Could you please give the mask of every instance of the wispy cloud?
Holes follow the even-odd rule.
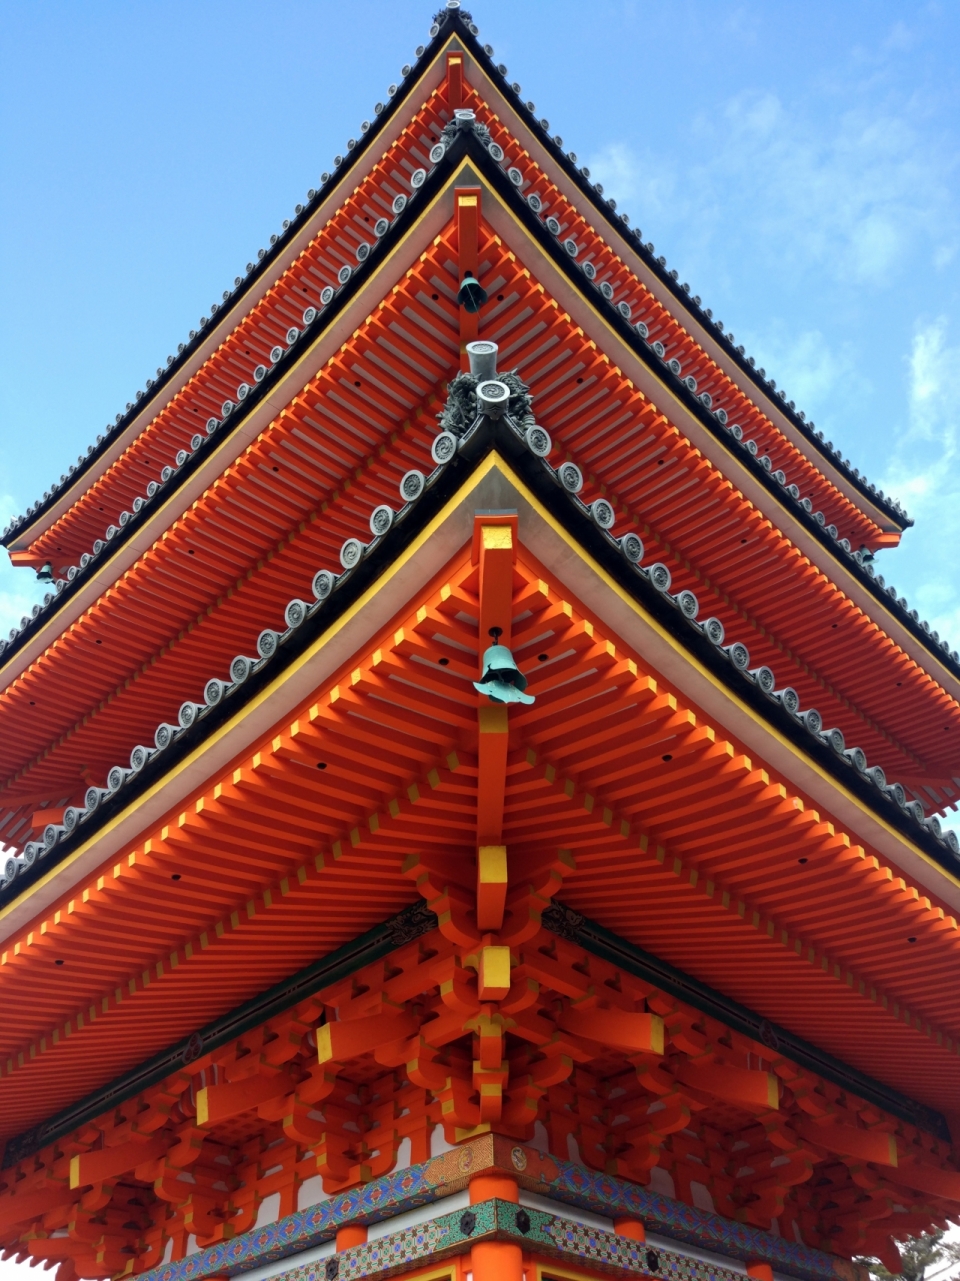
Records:
[[[721,234],[729,250],[731,237],[741,245],[747,262],[764,256],[780,275],[823,265],[840,280],[880,288],[905,269],[904,256],[922,247],[929,262],[941,267],[952,260],[958,240],[958,220],[950,189],[950,167],[936,138],[913,124],[909,106],[900,111],[857,105],[824,120],[803,103],[788,105],[771,92],[745,91],[730,98],[718,116],[696,120],[697,154],[710,156],[691,167],[672,162],[653,149],[642,153],[614,140],[592,155],[588,165],[606,189],[640,221],[681,230],[686,271],[704,270]]]
[[[37,583],[35,576],[28,568],[17,569],[12,566],[6,553],[0,550],[0,638],[5,638],[13,627],[18,627],[23,616],[29,614],[33,605],[43,597],[45,586]],[[10,494],[0,494],[0,529],[6,526],[12,517],[23,509]]]
[[[918,523],[905,534],[902,548],[892,558],[913,582],[911,605],[956,647],[960,647],[960,584],[957,573],[956,550],[960,545],[960,412],[955,391],[960,379],[960,340],[951,341],[950,324],[943,318],[917,325],[908,359],[909,423],[900,435],[882,484],[900,496]]]
[[[906,22],[897,22],[869,49],[856,50],[847,63],[848,79],[812,85],[799,96],[747,88],[690,124],[691,154],[673,159],[665,150],[613,139],[587,160],[592,173],[654,240],[659,226],[673,243],[667,254],[711,305],[710,290],[747,302],[754,287],[761,307],[741,306],[737,337],[829,437],[853,454],[884,490],[900,499],[916,521],[897,551],[882,554],[882,570],[941,634],[960,649],[960,570],[952,550],[960,545],[960,412],[954,388],[960,385],[960,335],[949,314],[908,323],[920,311],[916,283],[955,268],[960,235],[960,213],[953,193],[959,159],[954,145],[930,125],[937,115],[919,93],[895,95],[885,70],[919,39]],[[944,307],[938,299],[929,308],[934,316]],[[859,431],[861,449],[851,447]]]

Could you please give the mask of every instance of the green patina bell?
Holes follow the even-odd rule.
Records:
[[[517,667],[511,651],[496,641],[484,652],[482,664],[482,680],[473,684],[479,692],[487,695],[493,703],[519,702],[532,705],[534,697],[526,694],[527,680]]]
[[[469,273],[464,277],[457,296],[457,302],[469,313],[477,313],[488,298],[487,293],[473,275]]]

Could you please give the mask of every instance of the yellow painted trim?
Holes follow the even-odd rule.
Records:
[[[508,525],[495,526],[491,525],[482,525],[482,545],[485,550],[512,549],[512,528]]]
[[[686,405],[680,401],[678,393],[665,382],[658,380],[659,389],[657,403],[651,402],[658,411],[664,414],[675,426],[690,414]],[[733,452],[723,450],[719,440],[717,444],[722,451],[720,455],[725,461],[725,465],[721,466],[704,455],[704,460],[725,477],[735,483],[732,477],[738,473],[748,477],[751,475],[746,466]],[[500,206],[526,241],[532,243],[545,260],[549,261],[548,255],[536,244],[512,207],[504,201],[498,197]],[[942,680],[936,676],[935,671],[924,665],[910,655],[899,642],[892,637],[888,627],[884,625],[884,634],[912,661],[926,674],[936,681],[939,688],[949,697],[953,697],[945,687]],[[599,308],[592,308],[592,313],[594,320],[600,323],[607,335],[619,348],[624,349],[625,345],[621,337],[610,322]],[[869,614],[863,609],[864,616],[876,623],[875,613],[882,619],[888,619],[899,626],[903,626],[883,600],[871,597],[872,604],[879,608]],[[822,569],[811,560],[811,564],[827,577],[843,594],[846,599],[851,600],[848,592],[834,582],[835,575]],[[613,245],[609,238],[597,232],[600,238],[616,256],[625,262],[622,255]],[[931,660],[940,668],[946,669],[936,653],[924,650],[925,658]],[[815,459],[808,457],[809,461],[820,475],[836,488],[835,482],[830,481],[822,471]],[[803,555],[807,555],[788,535],[780,531],[782,537]],[[664,407],[664,397],[668,397],[674,408],[674,413],[667,413]],[[492,196],[496,195],[484,182],[482,187]],[[774,499],[773,511],[776,512],[781,509]],[[829,549],[824,549],[827,554],[826,565],[830,565]],[[552,264],[557,274],[562,274],[559,268]],[[744,493],[745,500],[756,506]],[[632,273],[640,280],[639,274],[631,269]],[[589,300],[584,298],[585,304],[589,306]],[[571,200],[572,207],[579,208]],[[840,563],[840,568],[845,570],[845,566]],[[632,351],[631,357],[638,359]],[[741,493],[743,486],[737,486]],[[696,448],[691,441],[691,447]],[[838,492],[845,492],[838,489]]]
[[[501,469],[537,513],[580,559],[585,562],[610,591],[629,607],[665,642],[705,679],[726,696],[744,713],[767,733],[854,805],[858,811],[880,825],[901,844],[907,843],[903,835],[880,815],[868,807],[838,779],[820,766],[814,758],[798,751],[796,747],[779,729],[763,718],[728,685],[722,681],[664,628],[597,563],[539,502],[499,455],[490,455],[497,460]],[[910,847],[928,866],[939,874],[949,877],[954,884],[960,886],[960,878],[937,863],[918,846],[911,842]],[[789,789],[796,795],[800,790],[791,784]],[[725,726],[720,726],[725,737],[728,732]],[[861,843],[857,837],[853,843]]]
[[[345,198],[364,178],[357,180],[350,186],[351,175],[362,169],[364,177],[370,174],[378,162],[375,152],[377,147],[392,146],[398,141],[407,123],[402,118],[402,112],[398,112],[394,131],[388,131],[384,138],[370,151],[351,161],[339,176],[336,187],[346,192]],[[405,88],[402,95],[414,105],[421,92],[418,87],[445,58],[448,52],[460,53],[462,59],[465,55],[456,33],[451,33],[430,63],[425,65],[417,80]],[[104,474],[106,468],[102,467],[98,470],[84,473],[62,492],[68,494],[73,490],[77,490],[77,496],[63,514],[67,514],[73,510],[93,483]],[[175,389],[164,389],[162,393],[170,400],[187,383],[178,383]],[[218,313],[218,326],[233,315],[233,308]],[[233,318],[233,325],[224,336],[224,342],[235,326],[247,313],[243,312]],[[39,516],[22,528],[25,535],[43,518]],[[31,538],[31,545],[52,526],[47,526]],[[164,407],[161,403],[151,418],[145,425],[144,430]],[[287,268],[279,266],[275,281]],[[421,108],[413,105],[412,115]],[[342,203],[334,207],[334,213],[341,207]],[[318,226],[317,234],[324,229]],[[215,350],[222,346],[222,341]]]
[[[209,1108],[208,1087],[203,1087],[197,1092],[196,1099],[196,1120],[198,1126],[203,1126],[209,1124]]]
[[[366,296],[381,278],[383,273],[419,230],[429,214],[440,202],[449,196],[465,167],[470,167],[465,160],[430,203],[421,210],[419,216],[406,230],[365,282],[360,297]],[[182,492],[178,489],[171,492],[151,514],[151,522],[161,515],[165,518],[164,533],[172,528],[187,513],[182,508]],[[241,457],[246,445],[238,452],[229,453],[231,447],[236,445],[235,435],[231,433],[222,438],[204,461],[204,466],[229,454],[215,479],[219,479],[230,466]],[[314,343],[306,346],[289,367],[286,378],[290,379],[302,372],[305,365],[316,363],[316,348],[323,343],[327,331],[319,331]],[[66,632],[58,613],[52,616],[48,621],[31,639],[31,643],[42,642],[45,651]],[[149,553],[149,549],[140,554],[125,570],[119,572],[113,583],[102,591],[95,601],[86,607],[68,627],[76,624],[87,615],[109,590],[135,569]],[[334,353],[330,352],[319,367],[304,375],[300,390],[308,382],[321,374]],[[41,655],[37,655],[14,679],[14,683],[22,678],[34,667]],[[282,407],[264,425],[259,434],[267,432],[283,412]],[[378,303],[387,295],[387,289],[382,287],[374,291]],[[195,502],[202,501],[209,493],[214,481],[212,480]],[[173,506],[178,508],[176,514],[167,514]],[[161,412],[161,405],[151,421]],[[161,540],[161,533],[151,547]],[[103,563],[103,567],[109,566],[109,560]],[[451,205],[451,219],[455,213]]]
[[[508,884],[507,863],[507,847],[503,845],[481,845],[478,849],[478,879],[481,884]]]

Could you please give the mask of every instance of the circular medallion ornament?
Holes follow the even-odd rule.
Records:
[[[188,1064],[199,1058],[203,1050],[203,1042],[199,1032],[194,1032],[190,1037],[182,1053],[182,1063]]]
[[[462,1148],[458,1155],[458,1168],[461,1173],[466,1173],[472,1168],[473,1162],[473,1150],[470,1148]]]
[[[775,1051],[780,1049],[780,1041],[772,1024],[766,1020],[761,1020],[759,1027],[759,1034],[761,1042],[766,1046]]]
[[[514,1167],[517,1171],[521,1172],[526,1169],[528,1162],[527,1155],[521,1147],[517,1146],[511,1150],[511,1160]]]
[[[445,464],[453,458],[457,451],[457,439],[451,432],[443,431],[434,439],[431,448],[431,453],[433,460],[438,466]]]

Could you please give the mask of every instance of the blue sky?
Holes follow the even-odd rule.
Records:
[[[472,15],[525,93],[717,315],[865,475],[902,500],[917,522],[899,549],[881,556],[882,571],[940,631],[960,647],[958,400],[960,342],[958,173],[960,5],[949,3],[688,0],[527,3],[480,0]],[[237,0],[66,3],[6,0],[0,7],[5,36],[0,57],[2,290],[0,363],[0,526],[40,495],[125,404],[280,225],[426,36],[431,4],[372,0],[361,6],[291,0],[281,6]],[[39,592],[29,571],[16,571],[0,566],[0,634],[19,618]]]

